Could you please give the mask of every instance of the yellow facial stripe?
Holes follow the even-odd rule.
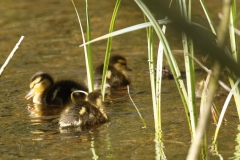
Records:
[[[84,107],[82,107],[82,108],[79,112],[80,115],[82,115],[86,112],[86,108]]]

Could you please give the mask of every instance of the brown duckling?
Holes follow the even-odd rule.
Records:
[[[87,99],[86,101],[80,100],[77,101],[73,103],[69,103],[63,111],[60,116],[60,118],[59,122],[60,128],[68,127],[72,126],[89,127],[106,122],[108,121],[108,117],[106,112],[105,107],[101,99],[102,99],[100,92],[92,92],[88,94]]]
[[[130,84],[130,79],[128,73],[131,69],[127,67],[127,60],[123,57],[119,55],[115,55],[110,57],[109,64],[107,72],[106,83],[106,88],[108,87],[115,88],[123,86],[126,86]],[[95,69],[94,74],[94,81],[95,89],[99,89],[101,88],[103,69],[104,65],[103,64],[101,65]]]
[[[55,82],[54,82],[52,77],[47,73],[42,72],[38,72],[32,76],[30,83],[30,89],[31,89],[27,95],[24,97],[27,99],[33,98],[33,103],[37,104],[48,105],[66,105],[70,100],[70,96],[72,92],[76,90],[80,90],[87,91],[87,88],[83,85],[71,80],[62,80]],[[77,93],[73,95],[77,98],[83,99],[87,96],[83,93]]]

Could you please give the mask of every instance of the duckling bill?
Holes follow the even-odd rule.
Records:
[[[50,74],[43,72],[37,72],[37,73],[33,75],[30,81],[30,89],[29,93],[25,96],[26,99],[30,99],[33,98],[33,103],[45,105],[66,105],[70,100],[70,96],[72,92],[76,90],[80,90],[87,91],[87,88],[83,85],[76,82],[72,80],[62,80],[55,82]],[[85,94],[81,93],[76,93],[78,94],[74,94],[77,98],[84,99],[85,99]]]
[[[71,103],[68,105],[66,107],[63,111],[60,117],[59,123],[60,127],[61,128],[73,126],[89,127],[95,125],[103,123],[108,121],[108,117],[103,103],[101,99],[101,94],[98,92],[91,92],[87,97],[87,101],[80,100],[75,103]]]
[[[127,60],[123,57],[119,55],[117,55],[110,57],[107,73],[106,78],[106,88],[108,87],[115,88],[129,85],[131,81],[129,76],[128,73],[128,72],[132,70],[127,66]],[[96,89],[100,89],[101,87],[102,78],[103,70],[104,65],[102,64],[95,69],[94,74],[94,81],[95,87]]]

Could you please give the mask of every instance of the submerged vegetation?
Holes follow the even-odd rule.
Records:
[[[199,153],[203,135],[205,132],[207,119],[210,112],[210,108],[212,108],[214,113],[213,101],[218,83],[230,92],[222,111],[218,122],[214,139],[213,144],[216,145],[217,136],[227,107],[231,96],[234,95],[235,102],[237,107],[239,118],[240,120],[239,107],[240,103],[239,98],[239,91],[240,87],[238,85],[239,70],[233,67],[238,67],[238,43],[236,33],[235,35],[237,17],[236,14],[236,0],[230,1],[223,1],[222,18],[217,30],[213,27],[211,17],[203,0],[200,1],[210,27],[212,31],[208,31],[205,27],[195,23],[191,23],[191,9],[192,1],[178,0],[177,1],[178,10],[173,10],[168,4],[160,2],[156,2],[162,14],[168,16],[166,19],[158,20],[155,19],[153,14],[141,0],[135,0],[136,3],[143,12],[143,14],[149,22],[147,22],[119,30],[113,32],[118,10],[122,0],[117,0],[110,25],[109,34],[97,38],[93,40],[89,39],[92,35],[87,27],[87,32],[88,42],[82,41],[85,43],[80,46],[88,46],[93,42],[108,38],[108,40],[105,58],[103,80],[102,85],[106,80],[106,72],[109,61],[111,47],[112,37],[144,28],[147,28],[148,51],[150,79],[152,91],[153,111],[155,123],[156,141],[156,156],[160,159],[165,159],[164,150],[161,144],[162,131],[161,124],[161,87],[163,52],[167,60],[174,78],[185,109],[191,135],[193,141],[187,159],[196,159]],[[214,61],[212,68],[212,70],[208,69],[208,76],[203,83],[201,106],[201,111],[199,115],[197,112],[196,97],[194,59],[198,62],[194,55],[194,45],[198,45],[207,52]],[[182,36],[183,46],[182,52],[184,57],[186,76],[186,87],[175,59],[175,58],[165,34],[167,28],[167,23],[174,23],[176,29],[179,30]],[[232,88],[232,90],[220,81],[219,77],[223,69],[227,70],[230,84]],[[157,55],[157,60],[154,59],[154,36],[155,32],[159,40],[159,47]],[[226,47],[227,31],[229,31],[231,47],[231,54]],[[202,155],[202,160],[207,154],[206,152],[207,148],[202,148],[202,151],[206,151]],[[102,93],[104,96],[105,91],[104,84],[102,89]],[[91,65],[91,59],[87,58],[89,62]],[[88,79],[89,83],[93,81],[92,79]],[[163,23],[162,30],[159,26]],[[199,41],[205,41],[201,45]],[[88,11],[86,9],[86,15],[88,15]],[[85,52],[90,52],[90,50],[85,50]],[[89,23],[88,17],[86,22]],[[84,55],[92,55],[88,53]],[[155,65],[157,68],[155,73]],[[211,37],[210,40],[206,38]],[[215,41],[217,43],[210,43]]]

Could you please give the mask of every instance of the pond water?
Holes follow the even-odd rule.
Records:
[[[29,79],[36,71],[47,71],[56,79],[74,79],[82,82],[86,75],[83,49],[78,47],[82,41],[76,14],[71,1],[48,0],[34,1],[21,0],[17,2],[12,0],[2,0],[0,4],[0,66],[2,65],[22,34],[25,38],[0,78],[0,159],[98,159],[143,159],[155,159],[156,153],[154,138],[154,126],[148,65],[146,34],[144,29],[113,38],[112,54],[121,54],[127,58],[129,67],[133,70],[131,74],[132,83],[130,87],[132,97],[146,121],[147,126],[145,130],[137,113],[128,96],[126,91],[120,91],[112,95],[112,99],[106,103],[107,110],[111,120],[107,123],[90,131],[62,133],[58,130],[57,119],[49,122],[40,123],[35,119],[31,118],[26,108],[27,104],[32,102],[24,99],[29,89]],[[164,153],[168,159],[185,159],[189,148],[191,139],[184,109],[174,81],[170,80],[164,80],[162,90],[162,121]],[[218,151],[224,159],[239,157],[239,122],[234,102],[229,107],[225,117],[227,120],[221,128],[218,140]],[[92,37],[95,38],[107,33],[115,1],[103,1],[89,0]],[[123,0],[118,15],[115,30],[144,22],[143,14],[133,1]],[[106,44],[106,40],[92,44],[93,50],[94,67],[103,62]],[[182,49],[180,35],[173,29],[166,33],[173,49]],[[193,7],[193,19],[203,25],[208,25],[198,2]],[[218,22],[217,13],[222,10],[219,2],[212,1],[207,3],[213,16],[213,21]],[[85,16],[84,1],[76,0],[76,4],[85,28]],[[210,118],[207,133],[207,140],[210,145],[215,130],[215,126]],[[219,159],[219,157],[213,154],[209,147],[208,159]],[[225,99],[222,95],[215,100],[221,106]],[[202,79],[203,74],[196,74],[197,81]],[[181,63],[182,59],[180,55],[178,59]]]

